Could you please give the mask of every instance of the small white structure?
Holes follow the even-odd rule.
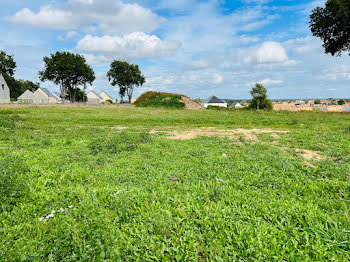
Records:
[[[87,95],[87,104],[99,104],[103,102],[103,98],[95,92],[94,91],[90,91]]]
[[[26,90],[24,93],[17,98],[17,102],[19,103],[32,104],[34,103],[34,99],[35,97],[34,93],[29,90]]]
[[[10,90],[2,74],[0,72],[0,104],[3,103],[10,103]]]
[[[226,108],[227,107],[227,103],[224,101],[214,96],[212,96],[210,97],[204,101],[203,101],[202,105],[206,108],[209,106],[213,106],[224,107]]]
[[[115,103],[115,99],[114,99],[110,96],[104,91],[102,90],[99,94],[100,97],[102,97],[103,101],[102,100],[103,103],[109,100],[113,103]]]
[[[231,104],[230,108],[235,108],[236,109],[243,108],[243,107],[239,102],[235,102]]]

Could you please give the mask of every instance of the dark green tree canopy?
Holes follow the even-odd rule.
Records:
[[[334,56],[335,55],[341,56],[342,52],[349,52],[350,56],[350,0],[327,0],[325,8],[319,7],[315,8],[310,16],[310,27],[313,35],[318,37],[322,39],[324,43],[323,45],[326,53],[330,53]]]
[[[4,51],[0,51],[0,73],[5,74],[12,76],[14,75],[16,66],[16,62],[14,60],[13,56],[9,55]]]
[[[132,64],[127,63],[129,62],[119,61],[112,61],[110,70],[107,72],[107,76],[112,85],[114,86],[118,85],[120,89],[119,93],[121,97],[121,101],[123,101],[123,98],[126,92],[130,103],[132,98],[133,92],[135,86],[142,86],[146,81],[145,77],[142,74],[140,70],[138,65]]]
[[[84,90],[87,84],[92,84],[95,79],[95,74],[91,67],[87,64],[85,58],[79,54],[75,54],[67,52],[56,52],[55,54],[51,54],[51,57],[44,57],[45,69],[39,72],[39,74],[41,81],[51,81],[60,86],[61,92],[61,97],[65,98],[69,93],[71,102],[75,102],[75,96],[80,85]]]
[[[253,109],[263,109],[272,110],[273,108],[272,103],[267,97],[267,89],[261,84],[257,83],[254,88],[250,91],[251,96],[252,94],[252,99],[250,104],[249,107]]]

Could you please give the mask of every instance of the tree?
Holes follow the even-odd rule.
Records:
[[[343,99],[339,99],[337,103],[339,104],[337,105],[344,105],[345,104],[345,100]]]
[[[317,98],[314,102],[314,104],[321,104],[321,101],[318,99]]]
[[[322,39],[324,43],[323,45],[326,53],[330,53],[334,56],[335,55],[340,56],[344,52],[349,52],[350,56],[350,0],[328,0],[324,8],[320,7],[313,9],[310,18],[310,27],[313,35],[318,37]]]
[[[87,65],[86,61],[84,57],[78,54],[74,54],[67,52],[56,52],[55,54],[51,54],[51,57],[44,57],[45,69],[39,72],[39,74],[41,81],[51,81],[60,86],[61,96],[63,104],[68,93],[71,102],[74,103],[76,99],[77,90],[81,87],[85,90],[87,84],[91,85],[95,79],[95,74],[91,67]]]
[[[0,51],[0,73],[4,74],[3,75],[7,74],[11,76],[13,76],[15,71],[16,66],[16,62],[14,60],[13,56],[9,55],[4,51]]]
[[[272,110],[273,108],[272,103],[267,97],[267,89],[261,84],[257,83],[254,88],[250,91],[251,96],[252,94],[252,99],[250,104],[249,107],[253,109],[263,109]]]
[[[135,86],[142,86],[146,81],[145,77],[142,74],[140,70],[138,65],[132,64],[127,63],[129,62],[117,61],[116,60],[111,63],[111,69],[107,72],[107,76],[113,87],[114,86],[118,85],[120,90],[119,92],[121,99],[121,103],[123,103],[123,98],[126,93],[129,99],[129,103],[131,103],[133,93]]]
[[[69,99],[74,96],[70,93],[75,91],[74,100],[74,102],[83,102],[87,101],[87,97],[84,91],[79,88],[75,89],[77,90],[71,89],[69,89],[67,94],[66,99]]]

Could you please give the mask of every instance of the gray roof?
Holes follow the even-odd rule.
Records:
[[[53,95],[56,99],[61,100],[61,94],[58,92],[52,92]]]
[[[234,107],[239,104],[240,106],[240,103],[239,102],[236,102],[232,103],[230,107],[232,107],[230,108]]]
[[[55,97],[48,89],[44,88],[40,88],[42,91],[50,97]]]
[[[220,99],[215,96],[212,96],[210,97],[203,102],[204,103],[227,103],[225,102],[224,101]]]

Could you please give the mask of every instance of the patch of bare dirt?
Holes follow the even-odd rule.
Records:
[[[321,157],[320,152],[311,150],[303,149],[295,149],[296,153],[302,157],[307,160],[315,160],[319,161],[322,160],[322,155]]]
[[[155,134],[164,132],[167,138],[175,140],[188,140],[193,139],[197,137],[203,136],[210,137],[226,137],[235,139],[239,136],[240,140],[249,141],[258,141],[257,134],[266,134],[283,133],[287,133],[290,131],[267,129],[219,129],[212,127],[202,127],[198,128],[195,128],[187,130],[179,130],[171,128],[167,128],[160,130],[151,130],[151,134]]]
[[[182,96],[181,99],[182,102],[185,103],[185,109],[192,110],[203,110],[204,108],[203,106],[194,101],[188,97],[184,96]]]

